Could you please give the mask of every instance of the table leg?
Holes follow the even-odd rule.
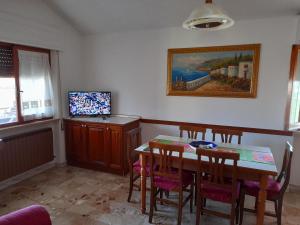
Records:
[[[146,173],[146,156],[144,154],[140,154],[141,173],[141,182],[140,180],[141,188],[141,211],[144,215],[145,214],[146,208],[146,178],[147,180]]]
[[[265,205],[267,193],[266,191],[267,183],[267,175],[262,175],[260,179],[260,190],[258,196],[257,216],[257,225],[263,225],[264,223]]]

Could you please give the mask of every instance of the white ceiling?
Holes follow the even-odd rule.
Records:
[[[174,26],[181,26],[182,22],[188,17],[193,8],[200,6],[205,0],[45,0],[49,6],[55,10],[70,22],[76,28],[84,34],[104,33],[139,29],[160,28]],[[215,0],[214,2],[223,7],[234,20],[238,20],[260,18],[296,15],[300,12],[300,0]]]

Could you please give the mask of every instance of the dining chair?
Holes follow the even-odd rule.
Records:
[[[281,225],[281,220],[283,200],[284,195],[287,188],[289,184],[292,158],[293,154],[293,148],[291,144],[287,142],[281,171],[277,179],[273,179],[273,178],[269,176],[266,190],[267,192],[267,200],[274,202],[275,213],[266,212],[265,215],[277,218],[277,225]],[[256,213],[257,207],[257,202],[259,190],[260,189],[259,182],[255,181],[245,181],[242,186],[241,191],[241,197],[240,212],[241,212],[239,225],[243,224],[243,218],[244,210],[247,211]],[[244,208],[245,195],[249,195],[255,197],[255,209],[250,209]]]
[[[213,139],[214,142],[216,138],[216,134],[219,134],[221,137],[221,141],[224,143],[232,143],[232,140],[233,136],[237,136],[238,140],[238,144],[241,144],[241,140],[243,133],[242,131],[226,129],[212,129]]]
[[[142,144],[141,143],[141,128],[136,128],[127,132],[127,153],[129,172],[130,178],[129,189],[129,193],[127,201],[130,202],[133,190],[133,187],[137,187],[139,190],[141,185],[135,184],[135,181],[139,179],[141,174],[141,167],[139,159],[139,154],[133,150]],[[150,176],[149,175],[150,168],[148,164],[146,167],[146,176]]]
[[[202,127],[190,126],[186,125],[188,126],[181,126],[179,127],[180,133],[180,137],[183,137],[183,133],[186,132],[188,134],[188,138],[195,139],[197,139],[198,133],[201,133],[202,135],[202,140],[205,140],[206,130],[206,128]]]
[[[193,198],[194,182],[192,173],[183,170],[183,158],[184,146],[176,145],[166,144],[155,142],[149,142],[150,156],[150,168],[151,190],[150,204],[149,223],[152,223],[153,213],[153,208],[157,209],[156,206],[157,199],[161,204],[165,204],[174,206],[178,208],[178,213],[177,224],[180,225],[182,218],[182,209],[187,202],[190,201],[190,212],[192,212],[193,202]],[[162,191],[177,192],[179,197],[177,202],[163,197],[163,195],[157,196]],[[183,195],[183,191],[188,192],[187,196],[184,200]],[[173,162],[177,165],[176,169],[172,167]]]
[[[183,137],[184,132],[186,132],[188,136],[188,138],[195,139],[197,139],[199,133],[203,134],[202,135],[202,140],[205,140],[206,132],[206,128],[204,127],[191,126],[187,125],[183,125],[179,127],[180,133],[180,137]],[[195,189],[195,206],[197,203],[197,198],[196,200],[197,192],[196,173],[194,173]],[[167,198],[169,195],[167,192],[166,194]]]
[[[197,182],[198,189],[197,194],[197,204],[196,221],[196,225],[200,224],[201,215],[206,214],[220,217],[225,218],[230,220],[230,224],[233,225],[238,222],[239,212],[239,203],[240,183],[237,179],[237,163],[239,159],[239,154],[235,152],[229,152],[214,150],[210,150],[198,148],[197,151],[198,159]],[[230,214],[218,211],[214,211],[207,208],[205,202],[207,198],[211,200],[228,204],[231,206]],[[226,169],[225,161],[232,163],[231,175],[230,179],[223,173]]]

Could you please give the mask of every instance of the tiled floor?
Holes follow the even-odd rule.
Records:
[[[0,192],[0,215],[34,204],[40,204],[45,206],[50,213],[54,225],[124,225],[144,225],[148,224],[148,216],[140,213],[139,206],[139,192],[135,192],[132,199],[132,203],[127,203],[128,185],[128,177],[122,177],[100,172],[72,167],[66,167],[51,169],[45,172],[4,190]],[[300,193],[290,192],[285,195],[283,214],[283,225],[300,225]],[[176,224],[176,211],[172,208],[158,205],[158,212],[155,212],[154,220],[155,224]],[[207,216],[203,216],[201,224],[210,225],[219,225],[228,224],[227,220]],[[183,224],[195,224],[195,214],[190,214],[188,206],[184,208]],[[244,224],[249,225],[255,224],[255,216],[245,212],[245,217]],[[265,225],[276,225],[276,219],[266,217],[265,221]],[[208,202],[210,207],[225,209],[225,207],[212,202]],[[272,210],[272,204],[268,204],[267,208]],[[253,203],[252,199],[248,199],[247,204]]]

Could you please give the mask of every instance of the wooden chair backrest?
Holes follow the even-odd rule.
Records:
[[[181,126],[179,127],[180,133],[180,137],[183,137],[183,132],[186,131],[188,135],[188,138],[195,139],[197,139],[198,133],[202,133],[202,140],[205,140],[206,130],[207,129],[203,127],[189,126]]]
[[[210,150],[198,148],[197,150],[198,160],[197,181],[200,188],[203,181],[203,174],[205,174],[205,181],[214,186],[233,190],[232,191],[232,196],[233,200],[236,200],[237,186],[237,163],[240,157],[239,153],[214,150]],[[224,175],[225,163],[226,160],[232,161],[232,176],[229,182]],[[208,164],[208,169],[205,169],[204,164]],[[208,157],[208,161],[204,161],[204,157]]]
[[[169,178],[170,178],[174,180],[178,180],[180,183],[182,180],[182,174],[183,158],[184,146],[168,144],[166,144],[155,142],[151,142],[150,140],[149,145],[150,153],[150,176],[152,180],[154,176],[157,176]],[[176,160],[178,166],[176,170],[172,167],[172,164],[173,160]],[[154,170],[155,164],[158,168]],[[155,152],[156,149],[159,152]]]
[[[283,183],[280,191],[282,195],[286,190],[289,184],[290,179],[291,167],[292,160],[293,154],[293,146],[288,142],[286,142],[285,154],[284,155],[282,167],[281,171],[278,177],[277,178],[277,182],[282,182],[282,179],[284,179]]]
[[[213,142],[214,140],[215,142],[216,134],[219,134],[221,137],[221,141],[224,143],[231,143],[232,141],[233,136],[237,136],[238,140],[238,144],[241,144],[241,138],[244,132],[236,130],[222,129],[212,129],[213,138]]]
[[[141,128],[139,127],[134,129],[133,129],[127,132],[126,136],[127,140],[127,155],[129,167],[131,168],[132,164],[138,159],[138,153],[133,150],[135,149],[141,145]]]

